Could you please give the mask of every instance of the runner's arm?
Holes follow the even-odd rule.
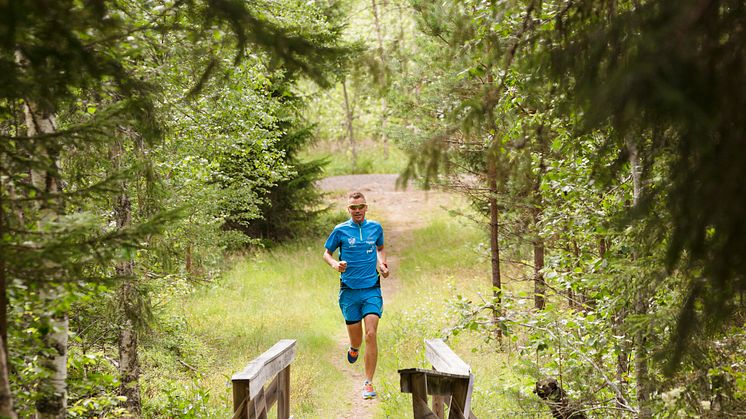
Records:
[[[377,246],[377,253],[378,269],[383,277],[386,278],[389,276],[389,269],[388,269],[386,253],[384,247],[385,246]]]
[[[335,260],[332,253],[327,249],[325,249],[323,256],[324,261],[335,270],[339,272],[343,272],[346,268],[347,263],[344,261],[339,261]]]

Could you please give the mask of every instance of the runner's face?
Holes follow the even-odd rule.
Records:
[[[348,204],[347,208],[353,221],[359,223],[364,220],[367,209],[367,205],[365,199],[361,198],[357,198],[348,200]]]

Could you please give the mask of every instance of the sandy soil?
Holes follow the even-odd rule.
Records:
[[[404,190],[396,188],[397,175],[369,174],[371,175],[351,175],[326,178],[320,184],[321,188],[328,193],[328,197],[342,209],[346,204],[346,196],[350,191],[357,190],[364,194],[369,205],[368,218],[381,222],[384,229],[386,253],[391,273],[388,279],[382,280],[382,291],[385,305],[396,299],[401,282],[397,274],[399,252],[408,245],[412,238],[412,231],[425,226],[428,220],[423,214],[428,214],[430,209],[448,205],[452,197],[443,192],[423,191],[411,186]],[[335,354],[329,354],[332,364],[344,374],[347,382],[342,388],[350,389],[339,395],[347,399],[350,410],[337,417],[350,419],[373,418],[378,400],[362,400],[361,395],[361,388],[364,377],[362,365],[362,356],[355,365],[349,365],[343,356],[349,344],[343,322],[340,321],[340,332],[337,338],[339,348]],[[385,315],[381,326],[385,328]]]

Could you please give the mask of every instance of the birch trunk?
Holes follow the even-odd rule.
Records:
[[[357,167],[357,156],[356,145],[354,136],[353,125],[354,114],[349,100],[348,92],[345,79],[342,84],[343,88],[345,107],[346,121],[347,135],[349,143],[352,156],[352,164],[353,172]]]
[[[647,418],[651,417],[651,412],[649,404],[650,400],[648,357],[646,346],[646,331],[642,329],[635,333],[635,346],[634,357],[637,399],[639,407],[639,418]],[[629,154],[629,158],[631,173],[633,184],[633,207],[637,207],[639,203],[642,191],[642,167],[640,161],[639,152],[636,144],[628,138],[626,144]],[[634,309],[637,315],[645,315],[648,311],[648,292],[643,283],[641,283],[636,286]],[[633,259],[637,259],[638,254],[634,250],[632,255]]]
[[[46,320],[49,325],[49,331],[44,338],[45,343],[53,355],[41,359],[40,364],[51,372],[48,378],[44,379],[39,386],[39,398],[36,403],[37,412],[35,417],[44,419],[61,418],[66,417],[66,407],[67,390],[66,386],[67,370],[67,350],[69,323],[67,313],[57,311],[53,311]],[[43,217],[51,218],[62,215],[64,210],[59,199],[53,197],[61,191],[58,173],[57,151],[46,147],[39,147],[39,156],[48,159],[52,170],[42,170],[38,169],[31,172],[31,183],[39,190],[51,197],[41,203],[40,208]],[[54,112],[48,109],[43,109],[36,103],[26,99],[23,107],[28,136],[32,138],[38,136],[56,132],[56,126]],[[59,299],[59,290],[53,285],[42,289],[39,294],[42,300],[53,306],[55,300]],[[18,60],[22,64],[24,59],[18,54]]]
[[[141,404],[139,384],[139,368],[137,332],[135,327],[137,315],[137,292],[134,280],[134,260],[130,259],[117,264],[116,271],[122,282],[119,292],[120,317],[123,321],[120,326],[118,346],[119,346],[120,394],[126,397],[125,407],[134,416],[139,417],[141,412]],[[128,194],[128,184],[122,180],[119,184],[119,195],[116,200],[114,212],[118,230],[128,228],[132,223],[132,206]],[[113,147],[113,158],[116,169],[122,169],[124,164],[124,146],[117,140]]]
[[[387,61],[385,57],[383,42],[382,26],[380,22],[376,0],[371,0],[372,6],[372,11],[374,18],[374,24],[377,38],[379,59],[381,64],[381,81],[384,88],[384,92],[381,101],[382,110],[381,119],[381,138],[384,150],[384,158],[387,159],[389,155],[388,144],[388,138],[386,133],[387,123],[387,101],[386,97],[387,87]]]

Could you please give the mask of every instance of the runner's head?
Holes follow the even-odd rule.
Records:
[[[366,200],[364,196],[361,192],[355,191],[348,194],[348,202],[347,209],[353,221],[357,223],[361,223],[364,220],[367,209],[367,205]]]

